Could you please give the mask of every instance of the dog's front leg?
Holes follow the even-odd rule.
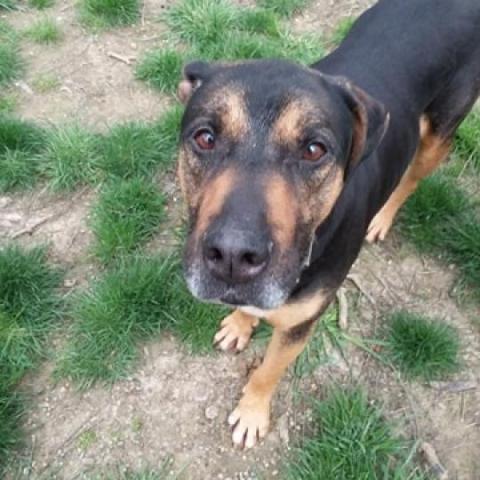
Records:
[[[272,397],[279,381],[288,367],[304,349],[315,321],[321,313],[328,305],[333,295],[317,294],[307,300],[294,304],[289,304],[275,311],[268,313],[266,320],[274,326],[273,334],[262,363],[254,372],[243,390],[243,395],[237,407],[228,418],[228,423],[234,427],[232,437],[234,444],[248,448],[253,447],[259,439],[265,436],[268,431],[270,416],[270,406]]]

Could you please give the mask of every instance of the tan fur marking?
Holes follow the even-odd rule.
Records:
[[[274,143],[291,144],[296,143],[301,135],[305,119],[308,115],[311,109],[311,107],[309,103],[303,99],[296,99],[289,102],[286,106],[280,113],[272,128],[272,139]]]
[[[399,209],[416,189],[420,180],[431,174],[449,154],[451,144],[451,140],[440,137],[433,133],[430,122],[427,116],[423,115],[420,119],[420,142],[413,160],[402,177],[398,185],[382,208],[375,216],[370,224],[366,238],[368,242],[373,242],[377,240],[383,240],[388,232]]]
[[[266,180],[265,189],[265,195],[267,206],[267,220],[272,229],[275,240],[281,250],[286,250],[293,244],[298,211],[297,203],[290,186],[279,174],[274,174]]]
[[[228,195],[231,191],[236,179],[236,173],[233,169],[224,170],[224,171],[208,182],[202,189],[202,197],[200,201],[195,232],[195,236],[199,236],[206,231],[211,221],[220,213],[223,206]]]
[[[238,88],[230,86],[217,91],[212,101],[212,105],[219,112],[222,126],[222,132],[232,138],[238,140],[242,139],[247,135],[250,128],[250,123],[244,96],[244,92]]]

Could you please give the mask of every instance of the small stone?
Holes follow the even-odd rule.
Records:
[[[213,420],[217,418],[219,414],[218,408],[214,405],[210,406],[205,409],[205,417],[209,420]]]

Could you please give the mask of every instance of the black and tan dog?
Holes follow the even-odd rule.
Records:
[[[368,240],[384,239],[398,209],[417,186],[447,156],[455,130],[475,102],[480,90],[480,0],[383,0],[362,15],[338,49],[310,68],[282,61],[271,60],[224,64],[191,63],[185,69],[178,93],[187,105],[183,120],[178,168],[180,182],[189,209],[190,227],[184,258],[185,274],[190,291],[201,300],[229,304],[237,309],[223,321],[215,340],[221,349],[244,349],[260,317],[275,327],[262,365],[251,375],[238,406],[227,420],[233,427],[233,442],[251,447],[267,433],[271,398],[284,371],[303,349],[316,319],[328,306],[357,256],[366,235]]]

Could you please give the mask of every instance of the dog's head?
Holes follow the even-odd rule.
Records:
[[[189,229],[184,258],[185,274],[188,286],[194,295],[203,300],[268,309],[276,308],[286,300],[298,281],[302,270],[308,262],[315,231],[329,214],[341,192],[347,175],[356,164],[376,148],[386,128],[387,116],[382,106],[361,90],[342,78],[325,76],[316,71],[284,61],[252,61],[233,64],[211,64],[196,62],[186,65],[178,93],[186,108],[182,124],[178,169],[179,181],[188,206]]]

